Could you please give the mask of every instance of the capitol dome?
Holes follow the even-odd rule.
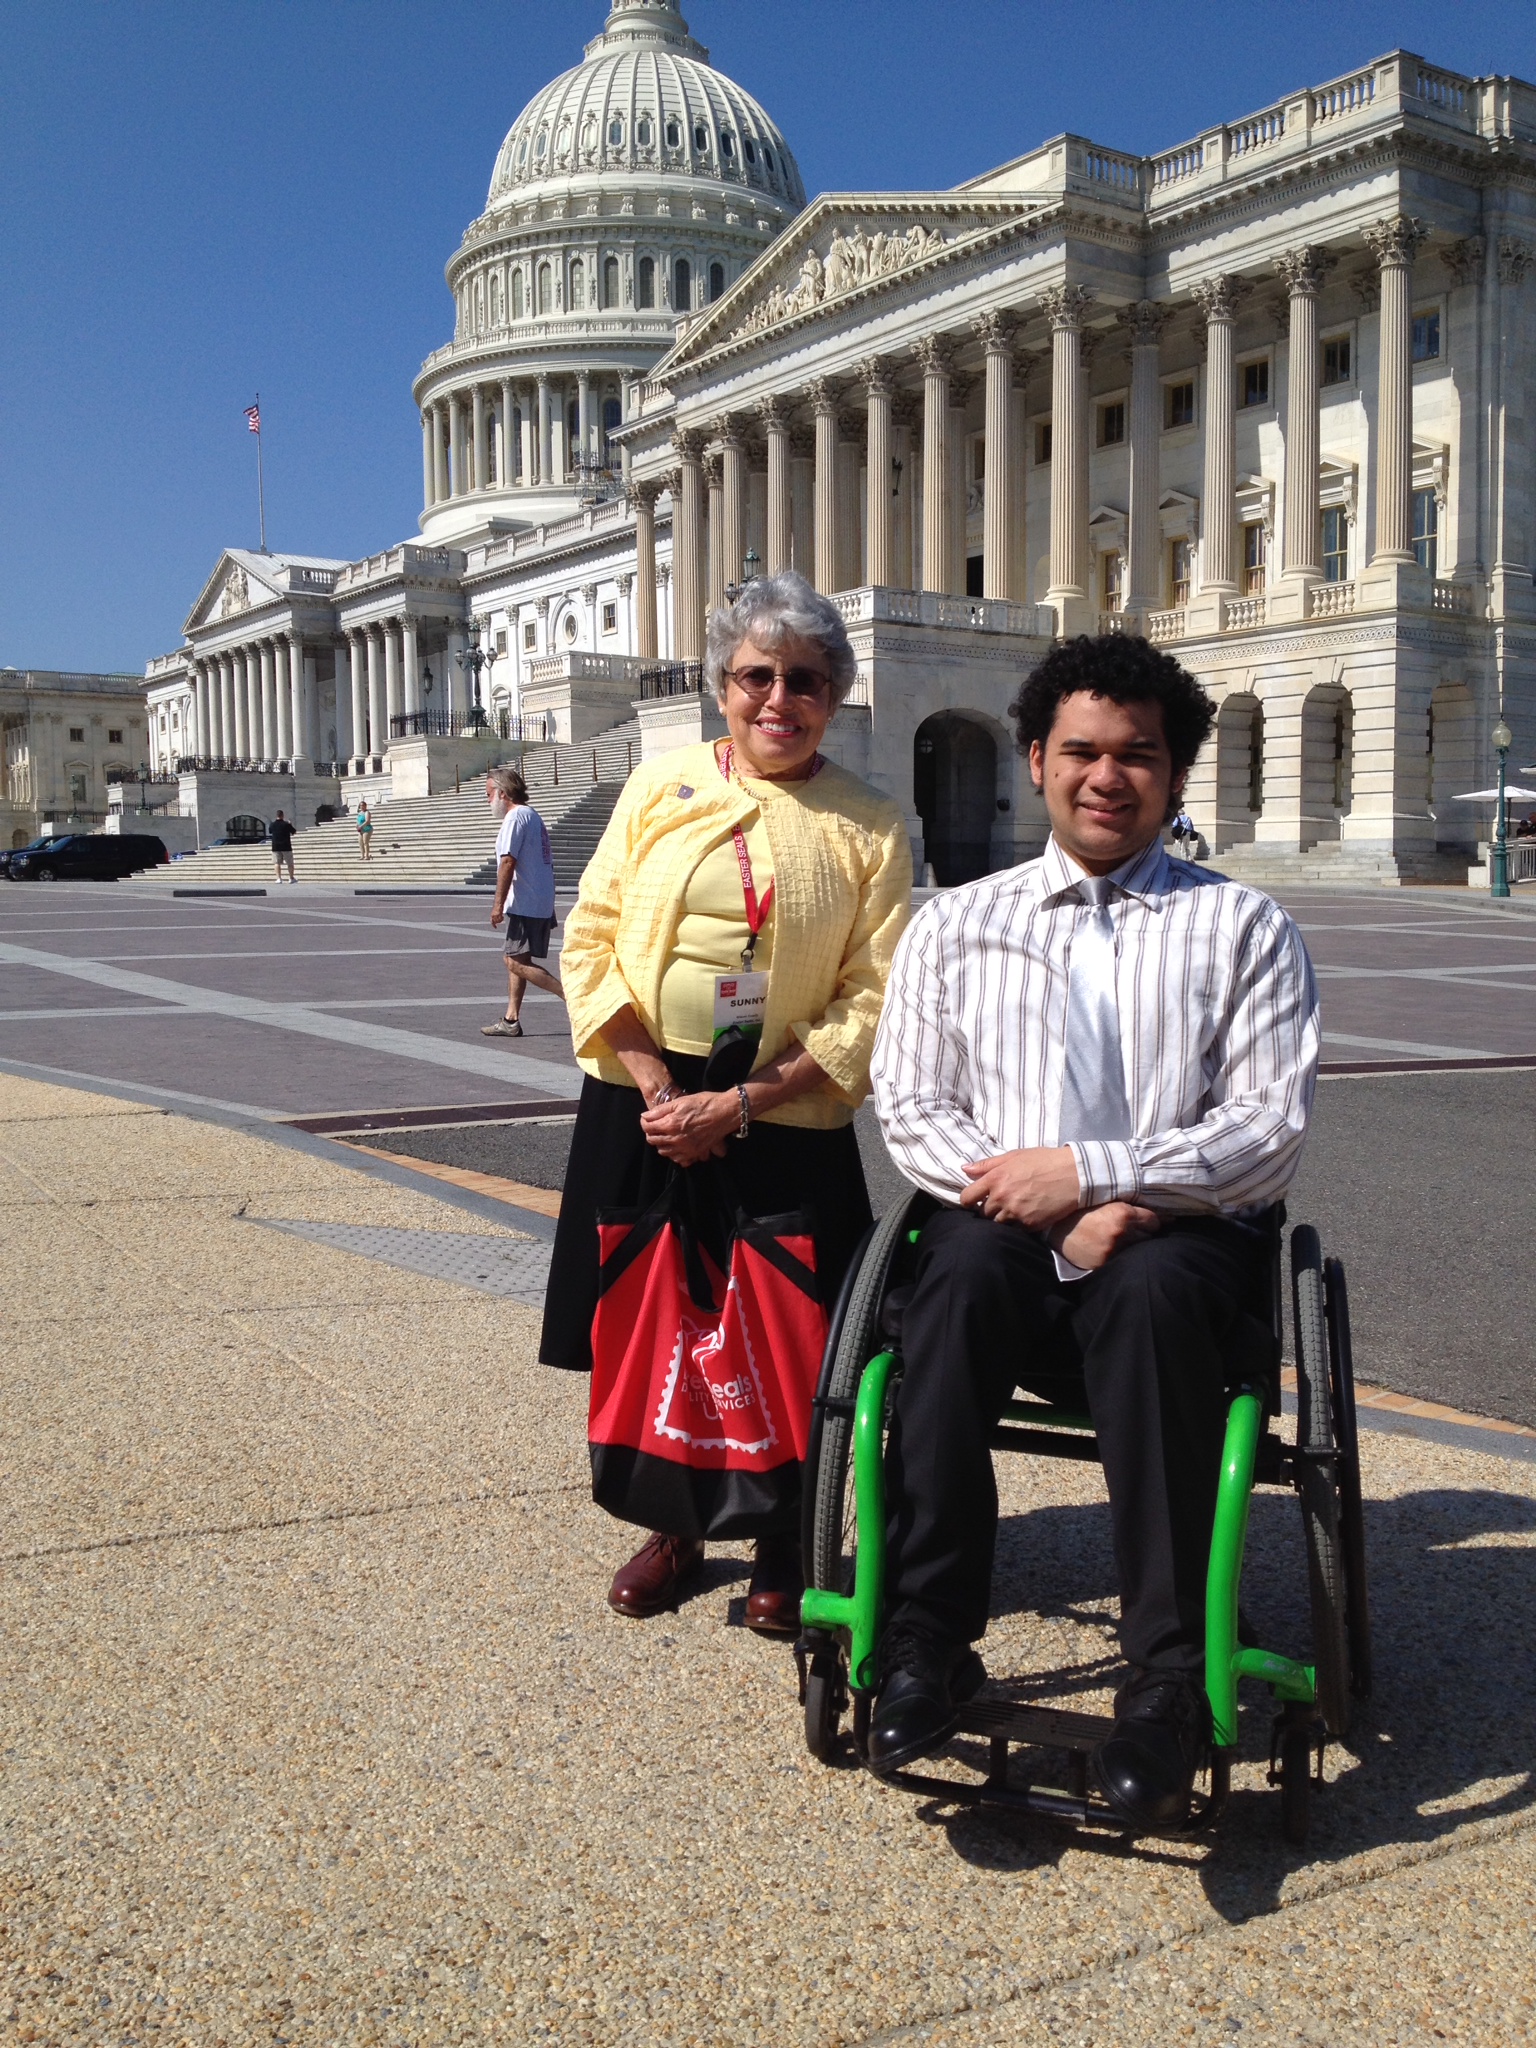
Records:
[[[620,487],[618,458],[607,437],[624,416],[629,389],[674,345],[685,317],[723,295],[805,204],[800,172],[779,128],[751,95],[713,69],[673,0],[611,0],[607,22],[576,65],[532,97],[507,134],[496,159],[485,210],[468,228],[445,273],[457,308],[453,340],[428,358],[413,386],[423,425],[424,538],[451,543],[512,526],[550,522]]]
[[[508,133],[498,156],[487,201],[488,209],[523,198],[553,179],[652,170],[714,182],[734,181],[796,211],[806,203],[798,168],[776,124],[752,96],[709,66],[707,50],[694,39],[673,0],[615,0],[605,30],[586,47],[585,60],[536,94]]]

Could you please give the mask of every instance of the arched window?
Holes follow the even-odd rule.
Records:
[[[757,162],[757,153],[755,145],[751,137],[745,137],[743,144],[745,159],[750,166]]]
[[[572,309],[583,309],[585,304],[585,289],[584,268],[582,263],[578,258],[572,265],[570,280],[570,295],[569,304]]]
[[[681,145],[681,129],[677,118],[668,118],[665,129],[665,139],[667,147],[677,150]]]
[[[683,312],[688,310],[691,304],[692,292],[691,266],[687,258],[678,258],[675,265],[673,284],[673,306],[676,311]]]
[[[589,117],[583,124],[581,135],[581,141],[583,152],[589,154],[595,151],[597,140],[597,123]]]
[[[538,159],[542,159],[546,156],[548,147],[548,133],[547,129],[541,129],[538,134],[535,145],[535,154]]]
[[[642,148],[649,149],[652,145],[654,137],[654,130],[649,114],[642,116],[637,124],[636,137],[638,145]]]
[[[703,121],[695,122],[693,134],[695,149],[701,153],[707,153],[709,145],[709,131],[707,126]]]
[[[607,134],[609,145],[616,147],[621,146],[624,139],[624,125],[622,117],[616,116],[609,122]]]
[[[709,298],[712,303],[724,294],[726,284],[724,264],[714,261],[709,267]]]
[[[618,429],[622,421],[622,404],[618,398],[609,397],[603,400],[601,420],[605,457],[607,453],[607,441],[609,436]]]
[[[493,327],[502,325],[501,281],[498,274],[493,273],[490,282],[490,306],[491,322]]]
[[[734,154],[734,136],[730,130],[722,130],[720,138],[720,144],[723,157],[730,159]]]
[[[603,299],[605,306],[611,309],[619,306],[619,265],[617,257],[610,255],[604,259],[603,270]]]
[[[556,148],[557,154],[563,157],[569,152],[571,141],[572,131],[569,119],[562,121],[557,132],[556,141]]]
[[[515,322],[525,318],[525,297],[523,273],[520,269],[513,270],[511,283],[512,316]]]
[[[540,265],[537,274],[537,312],[541,315],[547,315],[552,309],[553,285],[551,265],[546,261]]]
[[[773,161],[773,157],[771,149],[765,143],[763,151],[764,162],[766,170],[771,174],[774,168]]]
[[[516,160],[517,166],[519,170],[523,169],[526,165],[528,154],[528,139],[525,135],[519,143]]]
[[[640,308],[655,308],[655,268],[654,259],[649,256],[644,256],[639,259],[637,286],[637,303]]]

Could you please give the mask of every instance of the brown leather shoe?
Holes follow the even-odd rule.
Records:
[[[654,1533],[636,1554],[616,1573],[606,1598],[615,1612],[633,1618],[645,1618],[676,1608],[679,1589],[700,1568],[705,1555],[703,1542]]]
[[[764,1635],[797,1636],[800,1631],[800,1603],[805,1588],[799,1538],[762,1538],[756,1543],[754,1567],[749,1584],[745,1613],[746,1626]]]

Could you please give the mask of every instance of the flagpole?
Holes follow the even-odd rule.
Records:
[[[258,444],[258,494],[259,506],[260,550],[264,555],[267,551],[265,524],[264,495],[264,481],[262,447],[262,432],[260,416],[258,391],[256,395],[256,436]]]

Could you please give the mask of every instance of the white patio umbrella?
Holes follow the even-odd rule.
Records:
[[[1453,800],[1494,804],[1498,802],[1499,794],[1497,787],[1459,794]],[[1536,802],[1536,790],[1506,783],[1504,794],[1507,802]]]

